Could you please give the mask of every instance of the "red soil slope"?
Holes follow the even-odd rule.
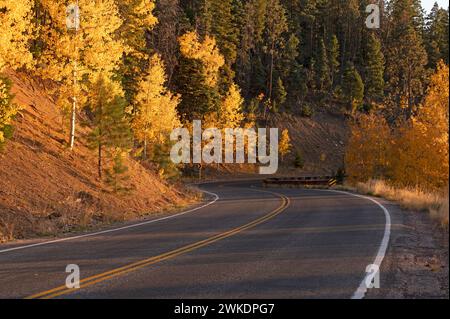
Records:
[[[129,194],[116,195],[109,192],[96,176],[96,153],[87,148],[84,137],[88,131],[84,128],[79,128],[76,149],[71,152],[67,147],[67,135],[63,130],[61,113],[48,94],[41,82],[24,75],[9,72],[9,76],[14,83],[15,102],[24,108],[16,119],[15,133],[0,156],[0,241],[39,235],[48,235],[71,230],[77,227],[92,225],[96,223],[130,219],[145,214],[187,204],[189,200],[184,189],[168,184],[130,158],[126,163],[129,169],[129,185],[135,190]]]

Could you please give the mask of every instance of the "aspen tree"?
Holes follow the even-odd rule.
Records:
[[[144,157],[147,157],[147,149],[148,143],[158,143],[163,144],[167,142],[171,131],[180,125],[176,108],[180,100],[179,96],[175,95],[165,87],[166,77],[163,63],[160,56],[155,54],[150,60],[147,76],[139,83],[139,90],[136,99],[136,111],[133,117],[132,124],[136,138],[144,144]]]

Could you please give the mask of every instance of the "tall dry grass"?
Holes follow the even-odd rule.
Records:
[[[440,222],[443,226],[448,227],[449,223],[449,193],[448,188],[444,191],[435,193],[422,191],[418,189],[396,188],[388,184],[382,180],[369,180],[368,182],[356,184],[356,191],[362,193],[370,195],[382,197],[399,203],[403,208],[415,211],[426,211],[434,218]]]

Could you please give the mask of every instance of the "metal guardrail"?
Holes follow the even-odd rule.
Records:
[[[305,176],[301,177],[297,177],[277,178],[270,178],[263,181],[263,186],[301,186],[305,187],[310,186],[326,186],[331,187],[337,184],[337,179],[333,176]]]

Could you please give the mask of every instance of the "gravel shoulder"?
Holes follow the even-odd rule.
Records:
[[[402,210],[399,206],[386,200],[378,199],[390,211],[392,220],[392,228],[390,244],[381,268],[380,279],[380,289],[372,289],[366,294],[367,299],[445,299],[449,299],[449,237],[448,229],[444,229],[426,213],[421,213]]]

